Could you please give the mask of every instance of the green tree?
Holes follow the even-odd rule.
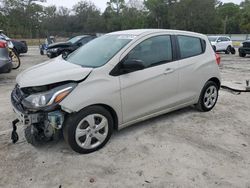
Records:
[[[215,7],[218,1],[214,0],[182,0],[176,3],[175,3],[173,9],[172,7],[171,16],[171,24],[172,28],[186,30],[204,33],[216,33],[220,30]]]
[[[250,0],[244,0],[246,1],[242,2],[240,6],[241,6],[241,19],[240,23],[241,31],[244,33],[250,33]]]
[[[223,28],[223,33],[227,34],[234,33],[240,33],[240,22],[239,24],[240,16],[240,6],[233,3],[226,3],[224,4],[220,3],[220,4],[217,8],[217,13],[220,17],[222,22]]]
[[[77,31],[88,32],[96,32],[99,30],[103,30],[100,28],[104,25],[103,24],[101,17],[101,13],[100,12],[94,4],[86,1],[82,1],[78,3],[73,7],[73,11],[75,15],[76,23],[78,23],[78,26],[76,25],[75,24],[76,28],[74,28],[79,30]]]

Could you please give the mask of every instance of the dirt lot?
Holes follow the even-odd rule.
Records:
[[[18,187],[22,188],[31,187],[110,187],[218,187],[250,187],[250,94],[235,95],[221,90],[218,104],[212,112],[206,113],[201,113],[192,108],[188,108],[144,122],[115,133],[106,147],[95,153],[88,155],[79,155],[71,150],[63,141],[49,144],[42,148],[37,149],[26,143],[20,126],[19,128],[20,140],[16,145],[11,144],[10,137],[11,120],[15,117],[12,111],[10,101],[10,93],[15,83],[15,78],[18,73],[26,68],[48,59],[39,55],[37,48],[30,48],[28,54],[21,57],[22,63],[21,69],[6,75],[0,75],[0,187]],[[244,59],[231,55],[222,55],[222,79],[228,81],[234,80],[239,81],[250,79],[250,57]]]

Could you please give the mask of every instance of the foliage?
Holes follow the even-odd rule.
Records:
[[[2,0],[0,11],[0,28],[12,37],[24,37],[33,38],[42,37],[49,35],[70,36],[85,33],[94,33],[99,32],[103,33],[112,31],[139,28],[160,28],[179,29],[205,33],[250,33],[250,0],[245,0],[239,5],[232,3],[223,3],[217,0],[131,0],[127,1],[123,0],[109,0],[106,8],[103,14],[91,1],[81,1],[74,6],[71,11],[69,8],[52,6],[46,7],[42,4],[47,0]]]

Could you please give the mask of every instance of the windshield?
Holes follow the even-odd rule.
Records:
[[[82,38],[84,37],[82,36],[78,36],[74,37],[67,41],[73,44],[75,43]]]
[[[122,35],[105,35],[103,36],[93,40],[80,48],[80,49],[71,54],[66,60],[74,64],[80,65],[84,67],[92,67],[94,68],[102,66],[108,62],[111,58],[133,39],[133,37],[132,36]]]
[[[216,41],[218,37],[209,36],[208,38],[210,42],[215,42]]]

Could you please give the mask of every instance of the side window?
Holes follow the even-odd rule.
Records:
[[[222,36],[221,38],[220,36],[217,41],[220,42],[224,41],[223,40]]]
[[[171,39],[169,35],[161,35],[163,36],[158,36],[150,38],[142,42],[138,45],[132,50],[129,53],[125,58],[124,60],[124,64],[126,64],[126,62],[130,62],[134,60],[138,60],[141,61],[146,68],[149,67],[155,66],[169,62],[173,60],[172,51]]]
[[[202,47],[201,39],[199,38],[187,36],[177,36],[179,46],[180,50],[180,54],[181,58],[182,59],[198,55],[202,54],[204,51],[204,49]]]

